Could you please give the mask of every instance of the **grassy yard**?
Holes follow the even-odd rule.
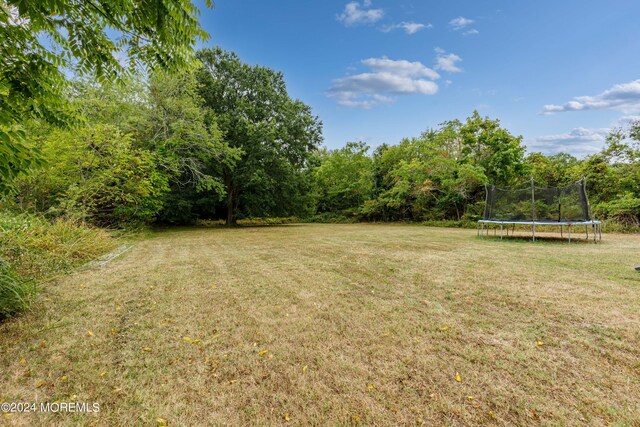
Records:
[[[602,425],[637,426],[640,419],[640,275],[632,267],[640,263],[640,236],[605,235],[602,244],[479,240],[474,231],[398,225],[291,225],[268,227],[180,229],[156,233],[104,267],[79,272],[48,285],[31,312],[0,326],[0,402],[78,401],[101,404],[99,414],[14,414],[0,417],[0,425],[249,425]]]

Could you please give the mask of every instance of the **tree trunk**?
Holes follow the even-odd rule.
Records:
[[[235,187],[230,173],[225,173],[224,182],[225,180],[225,186],[227,193],[227,211],[226,226],[233,226],[237,225],[236,211],[237,207],[237,191]]]

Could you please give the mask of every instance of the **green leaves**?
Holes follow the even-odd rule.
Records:
[[[2,0],[0,4],[0,136],[4,145],[13,145],[16,158],[7,153],[0,157],[0,177],[4,182],[25,168],[22,157],[26,152],[20,144],[21,137],[12,129],[27,120],[35,119],[58,126],[65,126],[75,123],[78,119],[71,113],[67,99],[68,84],[66,75],[69,71],[81,75],[90,76],[100,83],[122,82],[133,73],[158,69],[176,72],[191,68],[196,64],[193,58],[193,47],[198,40],[206,40],[208,36],[197,23],[198,9],[188,0],[135,1],[131,0],[42,0],[38,1]],[[0,191],[6,190],[6,185],[0,184]]]
[[[368,155],[369,146],[362,142],[350,142],[342,149],[320,151],[319,155],[320,165],[314,172],[314,176],[317,188],[318,198],[318,211],[323,212],[338,212],[348,209],[355,209],[359,208],[372,197],[374,188],[373,161]]]
[[[265,67],[245,65],[234,53],[215,48],[198,51],[197,57],[203,65],[197,72],[201,95],[206,105],[213,112],[224,142],[242,153],[233,167],[225,166],[222,173],[227,195],[227,222],[232,225],[239,213],[249,216],[287,216],[305,210],[308,204],[309,175],[307,171],[312,152],[321,142],[321,123],[318,118],[313,116],[310,108],[300,101],[292,100],[288,95],[282,74]]]
[[[156,157],[146,150],[135,148],[131,136],[123,134],[113,125],[95,125],[75,129],[71,131],[57,130],[49,134],[43,142],[43,152],[47,157],[48,162],[46,166],[16,181],[24,204],[32,204],[40,210],[57,215],[101,225],[119,225],[125,223],[150,221],[162,209],[162,197],[168,190],[168,180],[166,174],[156,168]]]

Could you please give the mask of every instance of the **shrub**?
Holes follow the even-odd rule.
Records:
[[[594,212],[597,216],[601,216],[607,219],[611,219],[622,225],[640,227],[640,198],[636,198],[632,194],[628,193],[622,197],[608,202],[598,203],[594,208]]]

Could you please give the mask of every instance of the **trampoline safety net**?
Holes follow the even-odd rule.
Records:
[[[484,214],[484,221],[506,221],[569,222],[591,221],[589,205],[586,193],[585,179],[564,187],[555,187],[545,188],[537,187],[534,182],[526,188],[516,189],[504,189],[493,186],[486,185],[486,202]]]

